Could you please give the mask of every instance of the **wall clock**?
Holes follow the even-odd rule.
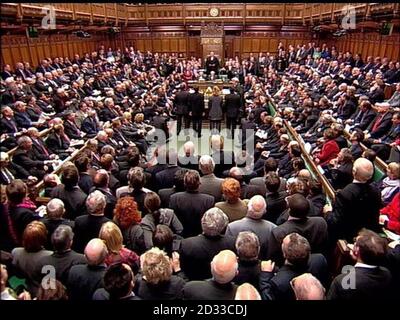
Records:
[[[209,12],[210,16],[215,17],[217,17],[219,14],[219,9],[215,7],[214,7],[210,9]]]

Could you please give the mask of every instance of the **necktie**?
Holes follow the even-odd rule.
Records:
[[[47,157],[49,154],[47,150],[44,146],[43,144],[36,140],[37,141],[35,141],[38,146],[39,144],[39,146]]]
[[[372,127],[372,132],[375,132],[378,128],[383,119],[386,114],[385,112],[380,118],[378,118],[374,124],[373,129]]]

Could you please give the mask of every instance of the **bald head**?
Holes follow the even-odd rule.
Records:
[[[229,176],[239,181],[242,181],[243,177],[243,173],[242,169],[241,169],[238,167],[232,167],[229,172]]]
[[[325,289],[322,285],[319,280],[309,273],[305,273],[297,277],[292,280],[292,286],[297,300],[324,300],[325,293]]]
[[[309,171],[306,169],[301,169],[298,174],[298,177],[301,178],[308,180],[310,180],[312,178],[311,175],[310,171]]]
[[[353,165],[353,175],[354,179],[360,182],[364,183],[368,181],[368,180],[372,178],[374,171],[374,167],[371,161],[365,158],[360,157],[356,160]]]
[[[193,142],[192,141],[188,141],[184,144],[183,149],[186,156],[190,156],[194,154],[195,148],[195,146]]]
[[[261,300],[261,296],[260,295],[256,288],[252,285],[248,283],[244,283],[238,287],[236,292],[235,299],[236,300]]]
[[[211,272],[215,281],[221,284],[229,283],[236,276],[238,268],[238,264],[236,255],[232,251],[228,250],[223,250],[214,257],[211,263]]]
[[[95,239],[90,240],[86,246],[85,249],[84,253],[87,259],[88,265],[90,265],[94,266],[99,265],[103,263],[108,253],[107,248],[105,244],[102,239],[97,238],[93,238]]]
[[[266,203],[265,199],[261,196],[260,195],[256,195],[249,200],[248,207],[247,216],[254,219],[261,219],[264,214],[266,211]]]

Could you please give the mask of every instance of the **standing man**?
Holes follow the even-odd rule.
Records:
[[[230,94],[226,95],[225,100],[225,108],[227,120],[226,127],[230,130],[232,138],[234,137],[234,130],[236,129],[237,119],[239,115],[240,111],[241,101],[239,94],[235,93],[234,89],[231,86],[230,90]]]
[[[199,138],[201,136],[202,122],[202,118],[204,115],[205,102],[204,101],[204,95],[200,93],[199,94],[199,89],[200,88],[196,87],[194,89],[194,93],[190,94],[188,98],[189,114],[189,116],[191,116],[193,124],[193,128],[197,133]]]
[[[213,50],[211,53],[210,51],[210,55],[206,60],[206,71],[208,75],[212,72],[210,71],[214,71],[217,76],[219,72],[219,70],[220,64],[218,58],[215,56]]]
[[[190,119],[188,115],[188,107],[189,93],[186,89],[186,84],[182,82],[180,91],[176,94],[174,102],[175,112],[177,116],[177,134],[178,136],[180,132],[182,127],[182,119],[184,122],[184,127],[185,129],[189,128],[190,124]]]

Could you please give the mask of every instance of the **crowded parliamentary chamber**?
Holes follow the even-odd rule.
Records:
[[[0,72],[1,136],[0,171],[1,195],[0,209],[1,300],[261,300],[274,301],[317,300],[384,301],[388,307],[400,297],[400,3],[82,3],[1,3],[1,68]]]

